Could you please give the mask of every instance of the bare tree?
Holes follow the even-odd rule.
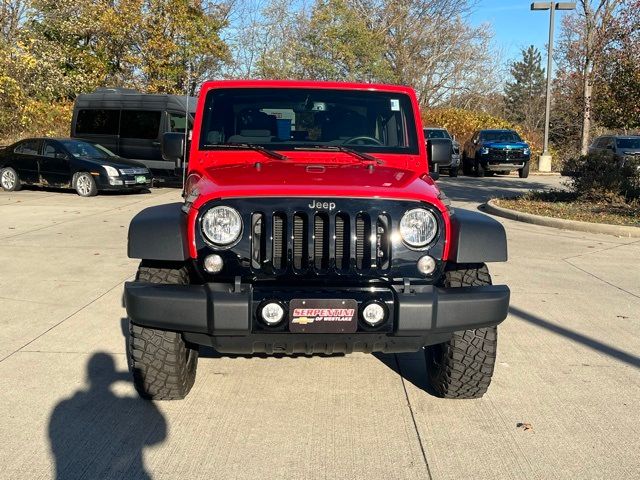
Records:
[[[28,0],[1,0],[0,7],[0,37],[7,44],[15,40],[18,31],[27,14],[28,6]]]
[[[559,66],[567,72],[576,72],[580,77],[581,84],[582,112],[580,150],[583,155],[587,153],[592,125],[592,100],[594,83],[605,57],[605,52],[613,37],[615,31],[616,13],[625,0],[579,0],[577,13],[564,18],[559,45]]]

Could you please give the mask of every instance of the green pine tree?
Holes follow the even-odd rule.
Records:
[[[509,70],[513,80],[506,83],[505,92],[506,114],[510,120],[521,124],[529,131],[536,131],[541,127],[544,118],[545,100],[545,71],[541,66],[541,54],[537,48],[531,46],[521,51],[522,55],[521,60],[512,62]]]

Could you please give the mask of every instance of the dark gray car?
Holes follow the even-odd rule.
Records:
[[[640,158],[640,135],[625,136],[623,135],[606,135],[595,138],[589,148],[589,153],[605,153],[618,161],[620,165],[624,164],[626,160],[633,158]]]

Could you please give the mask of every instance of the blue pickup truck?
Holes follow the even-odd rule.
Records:
[[[517,169],[520,178],[527,178],[529,174],[530,154],[530,147],[515,131],[500,129],[477,130],[469,141],[465,143],[462,156],[462,167],[465,175],[474,174],[479,177],[483,177],[487,172],[506,174]]]

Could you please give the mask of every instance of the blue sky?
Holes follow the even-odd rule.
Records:
[[[543,54],[543,65],[546,61],[546,46],[548,39],[549,11],[530,11],[531,0],[479,0],[476,10],[471,16],[471,20],[474,24],[479,25],[486,22],[491,24],[495,34],[494,41],[496,47],[502,50],[505,56],[504,60],[508,61],[519,57],[520,49],[532,45],[536,46]],[[556,40],[561,17],[571,12],[557,11],[555,20]]]

